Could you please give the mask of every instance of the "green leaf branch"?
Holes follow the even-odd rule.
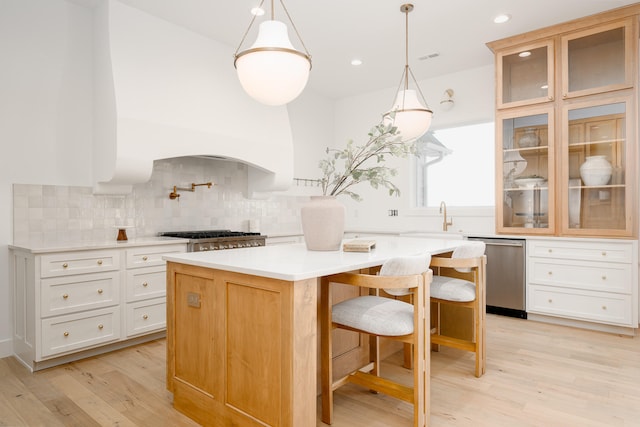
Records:
[[[341,150],[327,148],[328,157],[320,161],[319,165],[324,176],[321,180],[323,195],[337,196],[343,194],[349,195],[353,199],[359,201],[363,199],[352,190],[353,185],[363,182],[368,182],[375,189],[382,187],[387,188],[390,196],[394,195],[399,196],[401,191],[390,179],[397,175],[397,170],[383,165],[387,157],[396,157],[405,158],[410,154],[416,154],[415,142],[403,142],[397,128],[391,124],[380,123],[372,128],[368,134],[369,140],[362,146],[355,145],[353,140],[349,140],[345,148]],[[342,160],[343,167],[340,171],[335,165]]]

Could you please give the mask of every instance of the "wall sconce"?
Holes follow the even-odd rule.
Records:
[[[440,107],[443,111],[447,111],[451,110],[454,106],[454,98],[453,100],[454,93],[453,89],[449,89],[451,88],[445,90],[442,100],[440,102]]]

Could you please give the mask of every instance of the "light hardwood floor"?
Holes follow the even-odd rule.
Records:
[[[640,337],[632,338],[497,316],[487,315],[487,373],[479,379],[473,376],[473,354],[444,348],[440,353],[432,353],[431,426],[559,426],[640,426]],[[197,425],[171,408],[171,395],[165,389],[165,340],[157,340],[149,343],[31,374],[12,358],[0,359],[0,426],[193,426]],[[334,427],[411,426],[411,407],[407,404],[348,385],[336,391]],[[411,374],[399,366],[401,354],[396,354],[385,365],[386,373],[411,380]],[[325,426],[318,420],[317,427]]]

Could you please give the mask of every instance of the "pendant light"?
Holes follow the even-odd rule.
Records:
[[[433,113],[428,107],[427,103],[408,64],[408,14],[412,11],[414,6],[411,4],[404,4],[400,7],[400,11],[405,14],[406,33],[405,34],[406,41],[405,48],[405,65],[393,105],[390,111],[384,114],[384,119],[387,123],[392,122],[398,129],[403,141],[409,141],[418,138],[426,133],[430,126]],[[416,89],[409,89],[409,77],[411,77]]]
[[[301,52],[294,48],[289,38],[286,24],[280,21],[275,20],[274,5],[274,0],[271,0],[271,19],[260,23],[257,39],[251,47],[239,53],[239,51],[255,20],[255,14],[234,55],[234,64],[241,84],[246,93],[260,103],[273,106],[286,104],[296,98],[302,91],[306,85],[311,67],[311,58],[282,0],[280,3],[305,51]],[[259,7],[265,2],[261,0]]]

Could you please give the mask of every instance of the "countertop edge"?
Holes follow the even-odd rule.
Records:
[[[156,246],[176,244],[188,244],[188,239],[164,237],[147,237],[143,238],[130,239],[126,241],[104,241],[98,242],[94,241],[82,242],[68,242],[53,244],[49,246],[41,244],[8,244],[9,250],[17,250],[36,254],[88,250],[115,249],[139,247],[142,246]]]

